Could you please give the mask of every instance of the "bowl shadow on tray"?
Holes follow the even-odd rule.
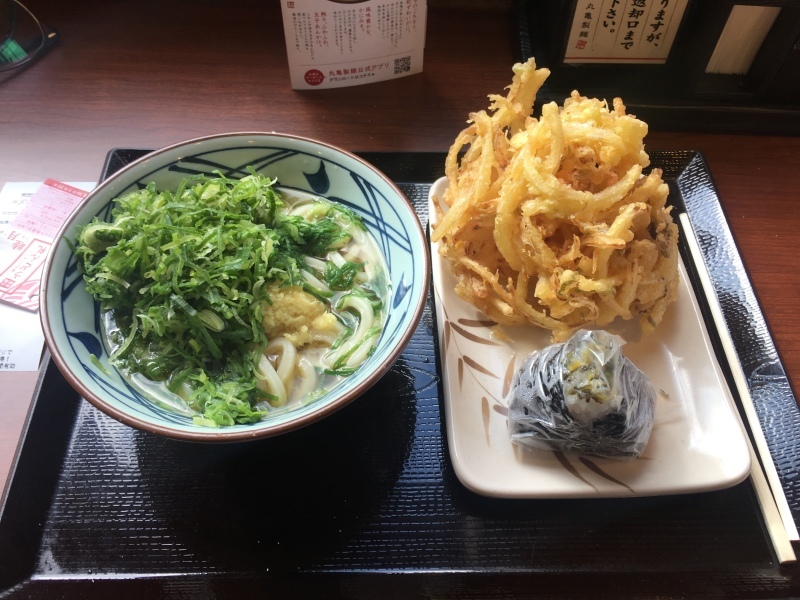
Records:
[[[361,524],[367,524],[390,493],[411,450],[416,418],[414,379],[401,358],[391,370],[363,395],[327,418],[287,434],[254,442],[217,445],[182,442],[136,431],[134,436],[143,493],[151,497],[170,498],[170,503],[158,501],[151,504],[161,513],[153,517],[172,531],[172,537],[190,555],[219,570],[237,570],[258,564],[271,573],[324,566],[325,558],[358,536]]]

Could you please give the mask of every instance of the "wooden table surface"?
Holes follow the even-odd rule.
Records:
[[[114,147],[155,148],[196,136],[229,131],[279,131],[318,138],[354,151],[445,151],[464,125],[469,112],[487,107],[487,94],[500,92],[509,84],[515,56],[510,16],[503,10],[478,11],[429,8],[424,73],[393,81],[337,90],[295,91],[290,88],[279,3],[239,0],[227,2],[171,0],[55,2],[51,0],[31,0],[26,3],[40,19],[61,33],[61,43],[36,64],[0,85],[0,181],[89,181],[98,179],[107,151]],[[647,149],[697,149],[705,155],[735,238],[795,391],[800,385],[800,254],[797,243],[800,210],[795,203],[800,172],[800,138],[651,131],[647,139]],[[6,482],[31,399],[37,373],[1,373],[0,378],[0,490]]]

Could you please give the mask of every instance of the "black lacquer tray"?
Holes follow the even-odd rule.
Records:
[[[781,567],[774,556],[750,481],[719,492],[629,499],[557,500],[503,500],[477,496],[459,483],[450,464],[444,428],[434,319],[431,300],[409,346],[390,372],[370,391],[328,419],[288,435],[263,441],[219,446],[175,441],[134,430],[102,414],[73,392],[49,359],[43,371],[0,515],[0,598],[221,598],[268,597],[307,598],[687,598],[781,598],[800,595],[797,566]],[[703,158],[697,151],[652,152],[652,163],[664,170],[676,211],[688,211],[698,237],[794,516],[800,516],[800,413],[731,235]],[[428,185],[442,174],[443,153],[364,153],[365,157],[401,185],[425,222]],[[110,152],[104,177],[146,152],[122,149]]]

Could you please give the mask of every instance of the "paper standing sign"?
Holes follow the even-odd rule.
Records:
[[[318,89],[351,86],[393,79],[421,72],[423,67],[427,0],[282,0],[283,21],[292,88],[297,89]]]

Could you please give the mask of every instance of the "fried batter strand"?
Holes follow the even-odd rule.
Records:
[[[617,318],[639,318],[643,331],[652,333],[678,292],[678,231],[666,203],[668,189],[658,169],[643,175],[650,162],[643,143],[648,125],[627,113],[622,100],[616,97],[610,110],[605,101],[583,97],[575,90],[560,108],[555,102],[543,105],[541,119],[531,117],[536,94],[550,73],[531,60],[513,67],[514,76],[506,97],[491,95],[489,110],[471,114],[468,127],[459,134],[448,152],[445,167],[448,182],[432,237],[459,280],[455,292],[500,324],[516,325],[528,322],[552,330],[554,342],[565,339],[579,327],[607,325]]]

